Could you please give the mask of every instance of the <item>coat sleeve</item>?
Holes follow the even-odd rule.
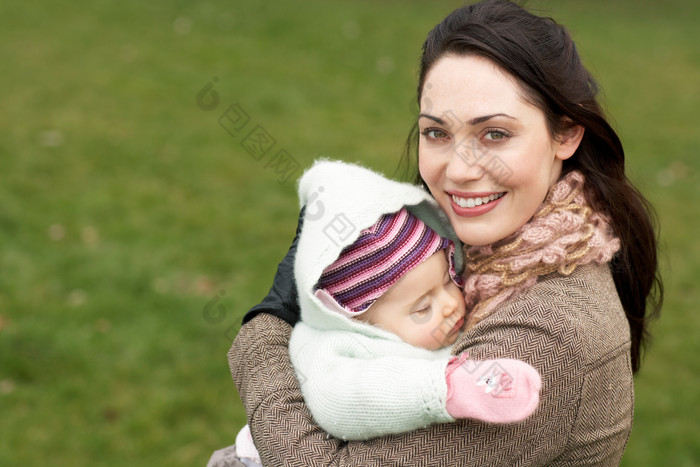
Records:
[[[447,387],[444,374],[450,356],[443,351],[441,355],[400,342],[371,338],[354,332],[336,331],[319,331],[300,322],[293,330],[289,348],[292,362],[301,385],[302,393],[315,421],[329,434],[345,440],[364,440],[384,435],[411,431],[435,423],[455,421],[446,410]]]
[[[475,335],[461,338],[460,347],[469,349],[472,359],[515,358],[528,362],[540,372],[543,383],[539,409],[529,418],[517,424],[491,424],[469,419],[433,425],[407,433],[385,436],[362,442],[356,441],[346,442],[329,436],[315,423],[305,403],[289,357],[288,342],[292,328],[282,320],[268,315],[259,315],[242,327],[229,352],[229,361],[234,381],[244,404],[254,440],[265,466],[296,466],[323,465],[343,466],[472,465],[542,465],[550,463],[564,449],[576,413],[582,378],[575,350],[559,334],[537,326],[538,314],[532,320],[518,321],[522,315],[520,311],[512,315],[516,318],[481,322]]]

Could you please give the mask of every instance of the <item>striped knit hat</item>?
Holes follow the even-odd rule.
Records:
[[[337,259],[325,269],[316,285],[315,290],[322,289],[332,296],[338,304],[354,315],[360,315],[406,273],[442,249],[449,249],[450,267],[450,274],[454,282],[461,286],[464,282],[454,271],[453,255],[454,245],[451,240],[441,237],[423,222],[404,208],[397,212],[382,216],[373,226],[362,231],[354,243],[344,248]]]

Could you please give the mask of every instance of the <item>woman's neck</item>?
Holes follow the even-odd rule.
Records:
[[[470,313],[468,326],[472,326],[493,312],[497,306],[517,293],[525,291],[534,285],[539,277],[556,271],[564,275],[569,275],[580,265],[595,262],[601,264],[608,263],[621,246],[603,214],[592,211],[584,195],[584,177],[579,171],[573,171],[564,176],[561,180],[551,187],[545,200],[533,217],[513,235],[489,245],[466,247],[466,280],[464,291],[467,308]]]

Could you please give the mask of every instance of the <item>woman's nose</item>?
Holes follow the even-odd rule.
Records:
[[[446,174],[447,178],[455,182],[476,180],[482,177],[484,173],[484,169],[481,163],[484,155],[475,144],[465,140],[461,141],[458,140],[450,149],[450,156],[446,170]]]

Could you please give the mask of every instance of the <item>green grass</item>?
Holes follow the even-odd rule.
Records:
[[[9,1],[0,4],[0,321],[0,465],[203,465],[212,451],[230,443],[246,419],[227,370],[226,353],[244,312],[264,295],[296,225],[295,172],[276,171],[269,163],[282,148],[303,168],[320,155],[360,161],[392,174],[414,114],[415,79],[419,48],[427,31],[460,1],[351,1],[185,2],[94,1],[87,7],[65,0],[33,2]],[[655,339],[636,384],[636,420],[623,465],[700,465],[698,434],[699,328],[700,232],[697,117],[700,100],[700,34],[696,26],[700,4],[689,0],[643,1],[530,1],[568,25],[588,66],[604,86],[604,101],[625,143],[630,174],[658,208],[662,225],[667,293],[662,319],[653,328]],[[258,124],[276,141],[271,151],[256,161],[243,147],[245,136]],[[251,118],[243,130],[231,136],[218,122],[219,117],[234,103]],[[203,110],[196,104],[196,94],[211,81],[220,99],[214,110]]]

